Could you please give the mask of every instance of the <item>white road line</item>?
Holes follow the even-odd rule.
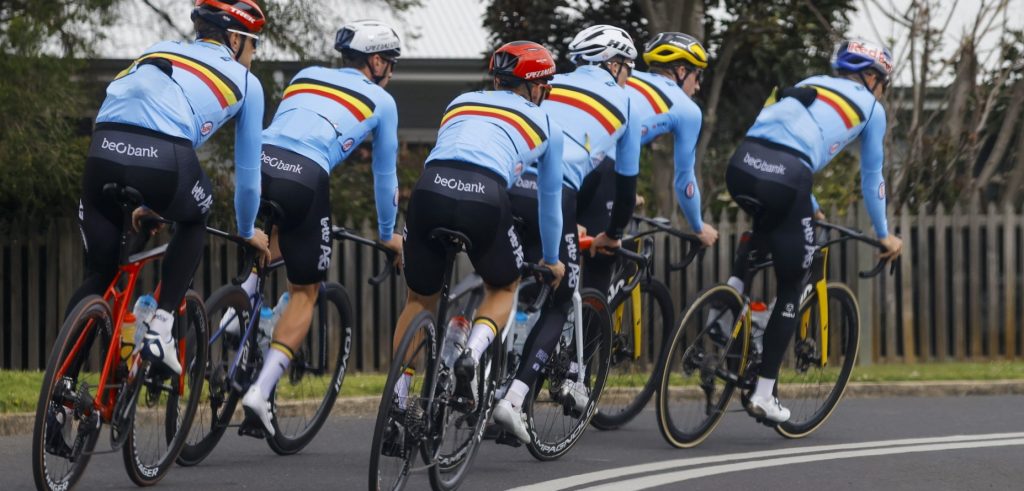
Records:
[[[679,459],[615,468],[556,479],[516,488],[512,491],[545,491],[566,489],[611,479],[622,478],[631,475],[671,470],[683,467],[732,461],[773,457],[880,447],[889,447],[972,441],[983,441],[1024,437],[1024,432],[972,435],[956,435],[952,436],[904,439],[815,446],[803,446],[772,450],[748,452]]]
[[[887,455],[989,447],[1024,445],[1024,438],[1017,439],[986,441],[978,441],[885,448],[835,452],[822,455],[810,455],[719,465],[643,477],[587,488],[590,491],[619,491],[623,489],[638,490],[671,484],[702,477],[769,467],[842,459],[846,459]]]

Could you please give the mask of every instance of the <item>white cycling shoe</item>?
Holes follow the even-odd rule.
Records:
[[[589,391],[585,384],[577,381],[565,380],[563,383],[562,391],[564,396],[572,399],[574,408],[581,413],[586,410],[589,400]]]
[[[528,444],[531,440],[526,423],[527,418],[521,407],[514,407],[511,402],[501,399],[497,404],[493,412],[493,419],[497,423],[505,430],[513,434],[521,443]]]
[[[262,424],[269,437],[275,434],[272,422],[272,406],[268,399],[263,395],[261,389],[257,384],[253,384],[246,393],[242,400],[242,405],[247,419],[257,418]]]
[[[240,332],[240,328],[239,317],[236,313],[234,308],[229,307],[224,313],[219,323],[219,329],[224,329],[225,334],[238,335]]]
[[[178,359],[177,344],[172,337],[169,342],[165,343],[157,333],[148,332],[144,335],[143,346],[141,352],[143,357],[154,365],[163,367],[177,375],[181,375],[181,366]]]
[[[782,406],[777,398],[769,396],[767,397],[759,397],[755,395],[750,398],[748,408],[748,412],[757,419],[764,419],[776,423],[783,423],[789,420],[791,414],[790,410]]]

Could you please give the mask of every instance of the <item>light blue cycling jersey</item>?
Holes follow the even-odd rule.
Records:
[[[107,87],[107,95],[98,113],[97,123],[121,123],[146,128],[174,137],[188,139],[197,148],[210,138],[216,130],[233,117],[237,119],[235,146],[236,185],[234,198],[238,231],[242,237],[252,238],[255,218],[259,206],[260,184],[260,134],[264,110],[263,88],[257,78],[244,66],[236,61],[231,51],[220,43],[206,40],[190,43],[166,41],[151,46]],[[158,67],[143,62],[165,59],[173,65],[170,78]]]
[[[584,178],[599,165],[606,156],[615,157],[615,172],[625,176],[636,176],[639,171],[640,139],[640,125],[625,89],[617,85],[611,75],[605,69],[595,65],[578,66],[572,73],[556,75],[551,82],[552,90],[547,100],[542,103],[542,107],[564,130],[566,139],[563,149],[564,179],[572,188],[578,190]]]
[[[373,161],[374,187],[380,240],[387,241],[392,238],[397,212],[398,182],[396,173],[398,142],[397,132],[398,118],[396,105],[392,96],[381,87],[371,81],[360,71],[353,68],[334,69],[322,67],[310,67],[299,71],[285,90],[282,101],[271,124],[263,133],[263,142],[300,154],[316,162],[329,173],[350,155],[367,136],[373,134]]]
[[[884,158],[883,138],[886,130],[886,112],[871,92],[861,82],[830,76],[814,76],[799,82],[796,87],[814,87],[818,93],[816,98],[807,108],[795,98],[786,97],[762,110],[746,136],[767,140],[801,152],[810,161],[806,162],[815,173],[821,170],[848,144],[860,137],[862,195],[876,233],[881,238],[887,236],[888,230],[885,211],[886,201],[882,169]]]
[[[642,72],[634,72],[626,86],[635,115],[641,123],[641,144],[646,145],[662,134],[671,132],[674,140],[674,187],[677,200],[688,221],[695,232],[701,232],[703,224],[701,214],[701,197],[694,170],[696,147],[702,124],[702,113],[696,103],[672,80],[659,74]]]
[[[506,186],[511,188],[526,167],[536,162],[538,167],[538,208],[543,258],[546,263],[553,264],[559,260],[558,250],[562,226],[561,197],[563,170],[561,163],[563,140],[563,130],[541,109],[521,96],[510,91],[478,91],[462,94],[449,104],[442,119],[436,144],[426,160],[426,165],[435,160],[455,160],[480,166],[495,172],[506,180]]]

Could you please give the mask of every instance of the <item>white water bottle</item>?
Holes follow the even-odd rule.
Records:
[[[273,321],[273,312],[271,308],[265,305],[260,309],[260,315],[258,341],[261,351],[265,353],[268,349],[273,336],[273,330],[274,326]]]
[[[138,298],[133,308],[133,314],[136,320],[136,326],[145,326],[145,328],[140,329],[137,327],[134,334],[134,345],[137,349],[142,346],[142,340],[147,331],[149,322],[157,309],[157,303],[154,297],[148,293]]]
[[[514,318],[513,330],[512,334],[514,338],[513,346],[516,353],[522,353],[529,330],[530,316],[525,312],[521,311],[517,311]]]
[[[272,326],[276,327],[281,316],[290,299],[290,294],[286,290],[279,298],[278,302],[273,308],[271,317],[272,321]]]
[[[466,345],[470,328],[470,322],[463,316],[459,315],[454,317],[449,321],[442,351],[442,361],[449,367],[453,367],[455,362],[462,353]]]

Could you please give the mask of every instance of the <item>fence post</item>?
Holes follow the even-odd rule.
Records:
[[[970,357],[975,360],[983,355],[982,335],[984,330],[981,313],[981,296],[983,265],[985,258],[984,252],[981,247],[983,237],[981,227],[982,211],[978,195],[976,195],[971,198],[970,204],[969,235],[968,240],[969,254],[966,258],[969,265],[967,272],[968,278],[968,297],[969,323],[966,327],[969,331]]]
[[[918,208],[916,219],[917,227],[918,247],[916,251],[909,251],[919,259],[913,284],[917,294],[920,316],[917,323],[918,327],[919,357],[923,360],[929,360],[935,356],[932,350],[933,330],[932,318],[934,306],[931,300],[934,284],[931,280],[931,275],[934,269],[931,265],[931,250],[933,243],[929,235],[931,226],[934,221],[934,214],[927,214],[928,205],[924,204]]]
[[[948,286],[949,262],[947,258],[947,234],[951,228],[946,208],[942,203],[938,203],[934,211],[935,237],[935,245],[934,264],[935,280],[933,284],[935,291],[934,305],[936,357],[938,361],[944,361],[950,356],[948,329],[952,318],[948,315],[950,298]]]
[[[954,205],[952,220],[952,267],[950,271],[953,282],[953,286],[950,291],[953,309],[951,320],[953,328],[953,352],[956,359],[961,360],[965,359],[966,354],[965,307],[965,284],[964,277],[967,265],[964,248],[964,236],[963,232],[964,224],[963,210],[959,202]]]
[[[914,302],[913,261],[911,257],[904,257],[900,262],[900,285],[894,284],[894,290],[899,287],[901,294],[901,301],[899,317],[901,321],[903,349],[903,358],[905,362],[912,363],[916,361]],[[913,233],[907,207],[904,203],[900,211],[900,230],[908,246],[913,247]]]
[[[1003,222],[1003,248],[1005,260],[1003,269],[1004,287],[1004,314],[1003,325],[1005,344],[1005,356],[1009,359],[1015,358],[1017,354],[1017,341],[1015,319],[1015,313],[1017,302],[1021,299],[1017,298],[1016,290],[1018,259],[1015,246],[1017,231],[1015,216],[1012,204],[1008,203],[1004,207]]]
[[[26,331],[27,355],[20,369],[36,370],[39,365],[40,339],[40,309],[39,282],[41,263],[40,257],[41,235],[37,233],[33,224],[30,232],[26,228],[26,232],[31,233],[31,238],[26,241],[28,249],[27,266],[28,276],[25,283],[27,291],[27,318]]]
[[[875,303],[876,297],[875,289],[878,279],[856,281],[856,294],[860,301],[862,325],[861,332],[862,346],[867,346],[869,350],[867,356],[860,356],[859,365],[868,366],[874,363],[880,355],[876,335],[881,327],[877,324]],[[859,270],[866,269],[873,263],[875,250],[867,246],[861,245],[856,247],[856,258],[854,270],[849,272],[851,278],[857,278],[856,274]],[[860,230],[867,231],[872,227],[868,216],[855,206],[851,206],[850,219]]]
[[[998,218],[994,203],[989,202],[986,208],[986,261],[987,277],[985,322],[987,335],[987,357],[992,360],[1000,355],[1000,334],[999,305],[1000,301],[999,290],[999,251],[1000,245],[997,241]]]

